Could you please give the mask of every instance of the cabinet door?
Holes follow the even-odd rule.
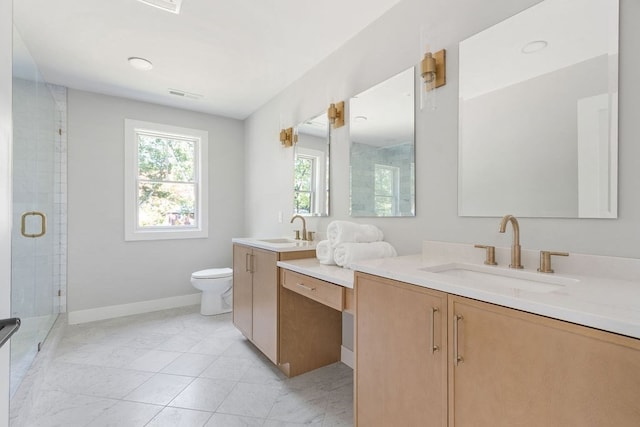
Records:
[[[278,282],[277,253],[258,249],[253,248],[253,342],[272,362],[277,363],[277,359],[278,339],[277,335],[278,327]]]
[[[356,323],[356,385],[356,426],[447,426],[447,364],[446,360],[447,336],[446,322],[447,300],[446,294],[357,272],[355,285]]]
[[[243,246],[234,244],[233,247],[233,323],[248,339],[252,339],[253,333],[253,294],[252,283],[251,260],[251,249]]]
[[[461,359],[455,363],[456,352],[452,350],[450,360],[450,426],[487,426],[640,426],[640,346],[637,340],[539,316],[459,297],[450,296],[449,309],[450,317],[449,340]],[[458,316],[456,333],[453,317]]]

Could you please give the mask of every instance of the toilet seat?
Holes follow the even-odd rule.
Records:
[[[233,270],[230,268],[214,268],[212,269],[208,269],[197,271],[192,274],[192,278],[197,279],[213,279],[229,277],[233,276]]]

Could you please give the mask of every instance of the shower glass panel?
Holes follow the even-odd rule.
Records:
[[[11,344],[11,396],[15,393],[57,317],[59,310],[58,286],[54,279],[55,246],[54,237],[58,235],[54,218],[55,150],[60,111],[46,83],[42,78],[28,50],[14,26],[13,93],[13,204],[11,312],[13,317],[20,317],[22,321],[21,329],[13,336]]]

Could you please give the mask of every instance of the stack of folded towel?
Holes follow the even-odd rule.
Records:
[[[386,242],[382,241],[384,237],[382,231],[373,225],[361,224],[345,221],[333,221],[328,225],[327,232],[327,240],[320,241],[316,247],[316,254],[318,259],[321,264],[332,265],[336,264],[342,267],[350,268],[357,261],[368,259],[391,257],[398,255],[393,246]]]

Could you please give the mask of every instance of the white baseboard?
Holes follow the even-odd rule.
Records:
[[[351,350],[343,346],[341,346],[341,362],[353,369],[354,369],[354,352]]]
[[[126,304],[108,306],[91,309],[72,311],[68,312],[68,324],[76,324],[119,317],[156,311],[186,306],[200,304],[201,298],[201,293],[165,298],[138,302]]]

